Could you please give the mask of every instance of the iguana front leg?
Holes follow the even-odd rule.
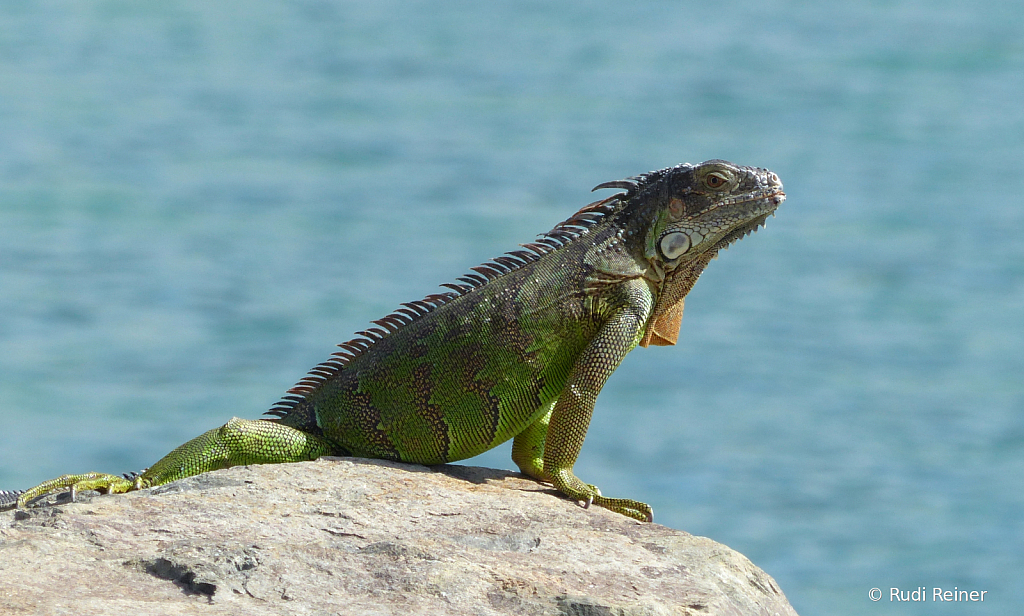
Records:
[[[626,306],[609,319],[579,357],[568,380],[551,412],[543,452],[543,473],[559,491],[587,506],[592,503],[642,521],[653,521],[653,511],[649,505],[635,500],[604,497],[596,486],[584,483],[573,472],[573,467],[582,447],[598,394],[606,381],[625,356],[635,346],[646,316],[642,307]]]
[[[67,475],[45,482],[26,491],[18,500],[18,507],[24,507],[31,501],[46,494],[65,488],[70,488],[73,499],[77,491],[96,490],[109,493],[121,493],[164,484],[175,480],[237,465],[307,461],[332,453],[333,447],[329,442],[315,435],[269,420],[247,420],[232,418],[226,425],[206,432],[178,447],[141,474],[130,479],[108,474],[94,473]]]

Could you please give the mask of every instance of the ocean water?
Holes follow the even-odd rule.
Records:
[[[592,185],[681,162],[720,158],[771,168],[783,178],[789,198],[767,227],[720,255],[691,293],[678,346],[636,350],[603,391],[576,471],[605,492],[651,502],[658,522],[726,543],[772,574],[800,614],[1020,614],[1024,606],[1024,215],[1024,9],[1010,1],[718,2],[344,2],[55,1],[12,0],[0,4],[0,488],[23,488],[65,472],[136,470],[231,416],[256,418],[310,368],[371,321],[552,227],[591,199]],[[988,590],[980,605],[890,602],[890,587]],[[468,463],[512,469],[507,445]]]

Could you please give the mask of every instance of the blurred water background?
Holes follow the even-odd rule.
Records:
[[[635,351],[602,393],[577,472],[609,493],[649,501],[662,523],[726,543],[772,574],[800,614],[1019,614],[1024,607],[1024,384],[1024,7],[1013,1],[934,0],[815,3],[798,1],[468,2],[327,1],[165,2],[7,0],[0,5],[0,488],[23,488],[65,472],[135,470],[231,416],[256,418],[311,367],[372,320],[549,228],[589,201],[595,184],[678,163],[723,158],[778,171],[790,197],[768,227],[722,254],[690,295],[679,346]],[[891,604],[887,589],[919,586],[987,590],[985,604]],[[505,446],[469,463],[514,469]],[[885,590],[882,602],[867,599],[872,586]]]

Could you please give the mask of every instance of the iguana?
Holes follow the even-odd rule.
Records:
[[[473,269],[445,291],[405,304],[347,342],[326,361],[315,367],[267,412],[268,420],[232,420],[182,445],[141,473],[123,476],[95,473],[64,475],[21,493],[6,492],[2,500],[23,506],[40,496],[60,489],[128,492],[235,465],[307,461],[326,455],[367,457],[431,465],[470,458],[513,438],[512,459],[525,475],[554,485],[561,493],[587,506],[592,503],[640,520],[653,520],[651,506],[634,500],[608,497],[573,474],[600,389],[628,352],[638,345],[673,345],[678,338],[685,297],[709,262],[722,249],[760,227],[785,199],[779,177],[771,171],[712,160],[697,165],[683,164],[594,187],[620,191],[586,206],[535,241]]]

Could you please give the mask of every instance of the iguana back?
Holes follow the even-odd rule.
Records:
[[[476,268],[449,292],[406,304],[356,339],[339,345],[344,349],[316,368],[270,411],[288,425],[325,436],[351,455],[433,464],[470,458],[510,439],[538,419],[546,404],[559,395],[580,353],[601,325],[602,313],[591,310],[585,286],[592,267],[583,262],[589,242],[616,231],[608,215],[619,202],[617,197],[599,202],[523,249]]]

